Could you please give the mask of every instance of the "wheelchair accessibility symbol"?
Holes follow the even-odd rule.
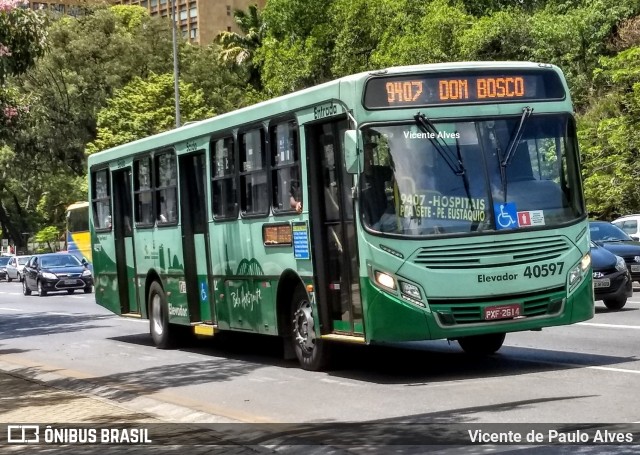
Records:
[[[518,227],[517,214],[517,209],[515,203],[508,203],[494,204],[494,211],[496,222],[496,229],[509,229]]]
[[[206,284],[205,282],[201,282],[200,297],[202,302],[206,302],[208,297],[207,288],[206,289]]]

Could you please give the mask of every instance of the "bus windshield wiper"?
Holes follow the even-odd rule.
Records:
[[[523,107],[523,112],[519,123],[510,140],[504,157],[499,156],[500,162],[500,171],[502,184],[503,196],[505,203],[507,200],[507,180],[506,169],[509,164],[523,133],[525,122],[532,115],[533,109],[529,106]]]
[[[465,174],[465,170],[460,155],[456,158],[452,150],[440,136],[439,132],[429,118],[424,114],[418,112],[414,117],[417,124],[424,132],[429,134],[427,136],[435,148],[454,174],[460,176]]]
[[[505,155],[500,164],[504,169],[508,166],[511,159],[513,155],[517,145],[521,138],[523,133],[523,128],[526,121],[529,118],[533,111],[533,108],[527,106],[523,109],[523,113],[520,119],[519,125],[515,131],[513,136],[510,141]]]

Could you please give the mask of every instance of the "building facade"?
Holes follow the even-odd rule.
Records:
[[[240,32],[234,20],[233,11],[237,9],[246,11],[250,5],[255,4],[261,9],[265,6],[267,0],[110,0],[106,3],[116,4],[135,5],[147,8],[152,16],[170,17],[172,1],[176,1],[176,18],[178,30],[186,40],[194,44],[209,45],[220,32],[227,31]],[[75,16],[81,14],[83,5],[101,3],[100,1],[84,0],[44,0],[36,2],[29,0],[30,8],[35,9],[48,9],[63,14]]]

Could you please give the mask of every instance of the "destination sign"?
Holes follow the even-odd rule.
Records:
[[[379,77],[374,77],[368,81],[365,89],[364,106],[371,109],[414,106],[506,102],[533,100],[556,100],[565,98],[564,88],[557,73],[548,70],[534,71],[491,70],[479,72],[446,73]]]

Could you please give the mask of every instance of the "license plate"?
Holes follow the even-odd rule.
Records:
[[[608,278],[604,278],[606,279],[596,279],[593,281],[594,285],[594,288],[606,288],[610,287],[610,279]]]
[[[64,284],[68,285],[72,285],[76,284],[76,280],[74,279],[66,279],[68,280],[64,280]]]
[[[640,265],[631,265],[631,271],[634,272],[640,272]]]
[[[484,308],[484,320],[490,320],[509,319],[517,317],[521,315],[521,304],[510,304],[508,305],[493,306]]]

